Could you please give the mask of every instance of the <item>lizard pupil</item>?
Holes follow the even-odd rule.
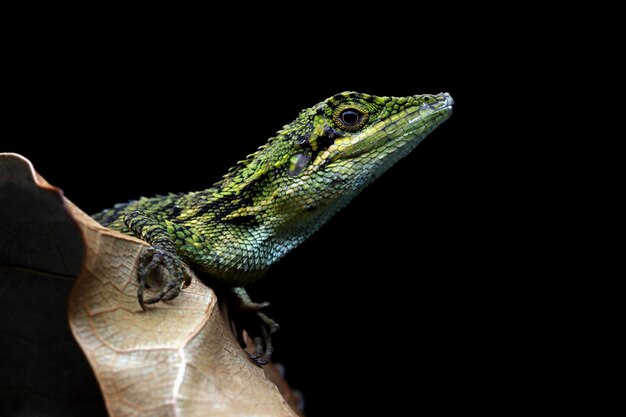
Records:
[[[341,120],[345,125],[350,127],[355,125],[360,121],[361,115],[357,111],[350,109],[343,111],[340,116]]]

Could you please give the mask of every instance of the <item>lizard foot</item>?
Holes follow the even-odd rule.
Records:
[[[163,249],[157,248],[151,246],[143,251],[140,260],[138,276],[139,285],[137,294],[139,303],[144,311],[146,308],[145,304],[152,304],[161,301],[168,301],[178,296],[181,290],[190,284],[191,278],[180,258],[175,254]],[[144,290],[151,287],[147,284],[148,277],[152,271],[156,269],[159,265],[163,266],[170,274],[170,278],[157,295],[144,300]]]
[[[279,329],[279,325],[272,319],[259,310],[269,306],[269,302],[259,303],[252,302],[250,298],[243,288],[237,287],[230,290],[234,300],[231,316],[236,329],[240,326],[242,331],[236,331],[240,345],[245,349],[246,345],[243,333],[244,329],[254,343],[254,352],[249,358],[258,365],[264,365],[268,363],[271,357],[273,351],[272,340],[272,335]]]

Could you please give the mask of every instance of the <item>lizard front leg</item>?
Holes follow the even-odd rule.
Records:
[[[143,252],[140,261],[138,275],[139,284],[138,291],[138,302],[145,311],[145,305],[173,299],[180,293],[181,289],[187,286],[192,280],[188,269],[179,253],[197,241],[198,237],[185,228],[157,215],[149,214],[142,210],[134,210],[123,217],[124,223],[133,233],[150,244],[151,246]],[[161,264],[170,274],[171,278],[158,294],[144,301],[144,290],[147,286],[147,279],[150,273]]]

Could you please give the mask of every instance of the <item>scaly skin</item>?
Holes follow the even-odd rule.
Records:
[[[268,268],[309,236],[364,188],[401,158],[405,156],[425,137],[451,116],[453,100],[448,94],[401,97],[379,97],[347,91],[334,96],[300,113],[296,120],[281,130],[255,153],[239,163],[211,188],[203,191],[139,199],[96,214],[94,218],[105,226],[143,239],[153,246],[145,255],[139,273],[140,282],[139,301],[141,305],[174,298],[188,280],[186,264],[231,287],[243,305],[250,306],[256,312],[264,305],[251,303],[241,287],[259,279]],[[143,292],[148,272],[162,264],[175,278],[156,296],[144,301]],[[267,318],[265,330],[257,331],[260,337],[268,338],[277,326]],[[264,353],[262,348],[256,360],[262,362]]]

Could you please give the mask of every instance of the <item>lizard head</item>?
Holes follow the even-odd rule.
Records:
[[[399,159],[407,154],[425,137],[451,115],[453,101],[450,95],[446,93],[435,95],[419,95],[399,98],[393,97],[380,97],[352,92],[345,92],[334,96],[301,113],[298,119],[281,132],[291,138],[293,147],[286,174],[293,177],[310,175],[314,176],[331,177],[335,183],[342,183],[345,190],[358,188],[377,177]]]
[[[285,126],[270,141],[227,174],[217,186],[229,194],[246,195],[250,202],[229,213],[229,219],[253,215],[271,219],[275,228],[291,231],[298,235],[308,235],[366,186],[414,148],[418,143],[451,115],[453,100],[448,93],[402,97],[381,97],[345,91],[302,111],[296,120]]]

